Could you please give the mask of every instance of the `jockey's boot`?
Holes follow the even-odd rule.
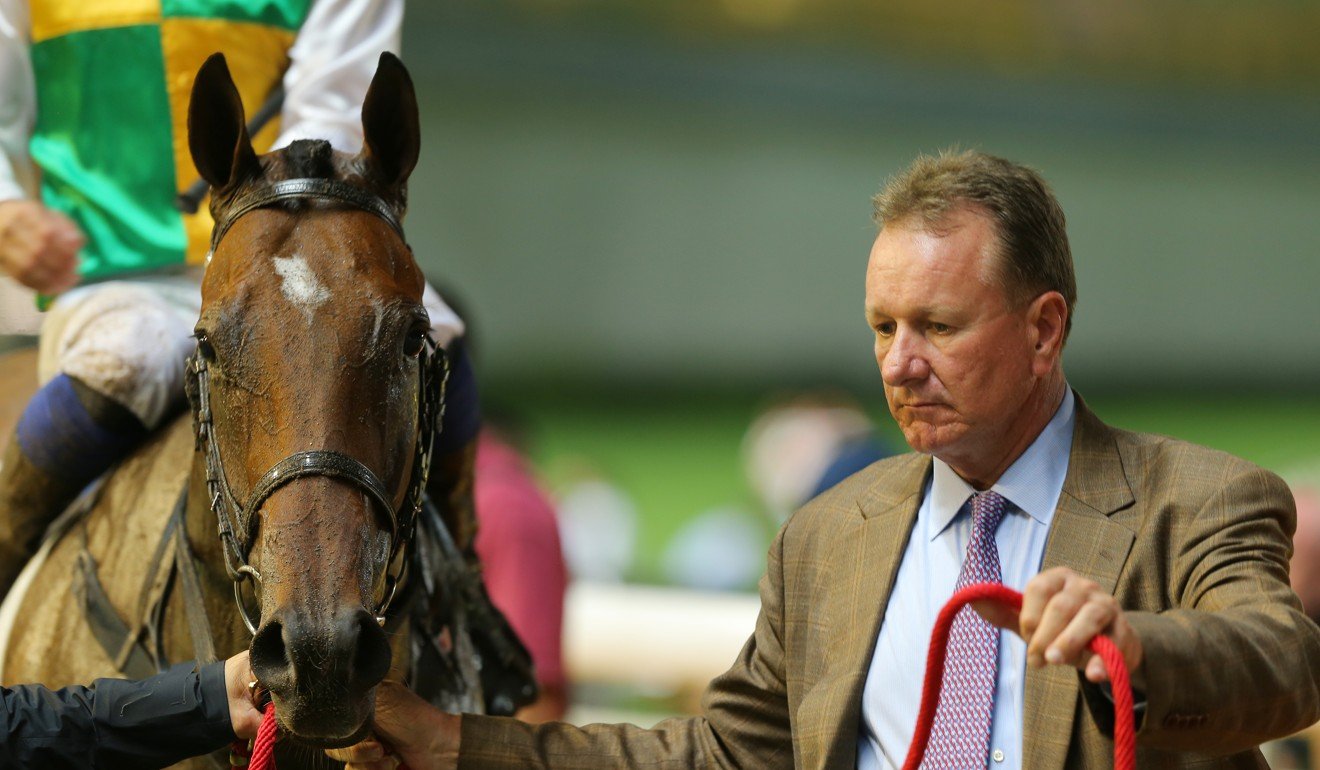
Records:
[[[7,594],[15,579],[35,552],[46,528],[89,484],[141,441],[148,431],[131,411],[67,375],[59,375],[40,389],[29,402],[5,451],[0,469],[0,596]]]

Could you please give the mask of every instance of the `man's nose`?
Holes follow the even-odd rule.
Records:
[[[889,341],[888,349],[884,350],[879,363],[883,381],[887,386],[895,387],[924,379],[930,375],[930,366],[925,354],[924,338],[900,327]]]

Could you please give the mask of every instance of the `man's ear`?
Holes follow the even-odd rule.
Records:
[[[403,63],[392,53],[382,52],[377,69],[363,103],[362,116],[364,143],[360,157],[371,174],[384,186],[389,188],[402,187],[417,163],[420,143],[420,133],[417,103],[413,83]]]
[[[188,142],[193,161],[201,176],[215,189],[220,189],[259,173],[259,163],[248,136],[242,103],[223,54],[215,52],[204,62],[194,81],[188,115]]]
[[[1029,305],[1027,314],[1028,340],[1033,348],[1033,371],[1038,375],[1044,375],[1054,366],[1062,352],[1065,340],[1069,310],[1068,303],[1058,291],[1048,291],[1035,298]]]

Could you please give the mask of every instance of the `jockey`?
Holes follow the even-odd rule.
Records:
[[[38,361],[41,388],[28,405],[0,465],[0,596],[7,592],[50,521],[91,481],[184,407],[184,361],[194,344],[190,337],[200,309],[199,284],[213,223],[204,205],[196,214],[181,213],[174,198],[198,179],[189,156],[185,121],[193,76],[202,61],[217,49],[224,52],[249,116],[282,84],[284,95],[278,118],[253,136],[258,151],[281,147],[298,138],[325,138],[338,150],[356,153],[362,141],[359,109],[382,50],[399,50],[403,0],[144,0],[111,4],[66,0],[0,0],[0,267],[20,282],[53,299],[43,323]],[[468,454],[478,427],[475,382],[460,343],[463,323],[428,285],[424,299],[438,344],[451,347],[450,404],[436,451],[442,477],[458,463],[443,461],[447,452]]]

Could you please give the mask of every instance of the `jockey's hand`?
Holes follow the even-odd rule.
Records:
[[[255,677],[249,663],[249,654],[246,650],[226,660],[224,668],[231,721],[235,736],[244,739],[255,738],[263,716],[252,699],[252,693],[248,685]]]
[[[386,681],[377,688],[374,722],[375,736],[348,748],[326,751],[331,758],[347,763],[345,770],[394,770],[402,765],[413,770],[449,770],[457,766],[458,748],[460,737],[460,717],[440,711],[398,683]]]
[[[13,199],[0,202],[0,269],[22,284],[44,294],[55,294],[73,287],[78,281],[78,254],[85,243],[85,237],[74,222],[59,212],[53,211],[35,201]]]
[[[1090,640],[1100,634],[1108,635],[1123,655],[1134,686],[1138,684],[1143,656],[1141,641],[1127,621],[1116,599],[1103,591],[1098,584],[1064,567],[1057,567],[1038,574],[1026,584],[1021,613],[993,602],[975,602],[974,607],[989,623],[1018,633],[1027,643],[1027,661],[1029,666],[1039,668],[1047,664],[1070,665],[1082,670],[1089,681],[1099,683],[1109,680],[1102,661],[1087,648]]]

